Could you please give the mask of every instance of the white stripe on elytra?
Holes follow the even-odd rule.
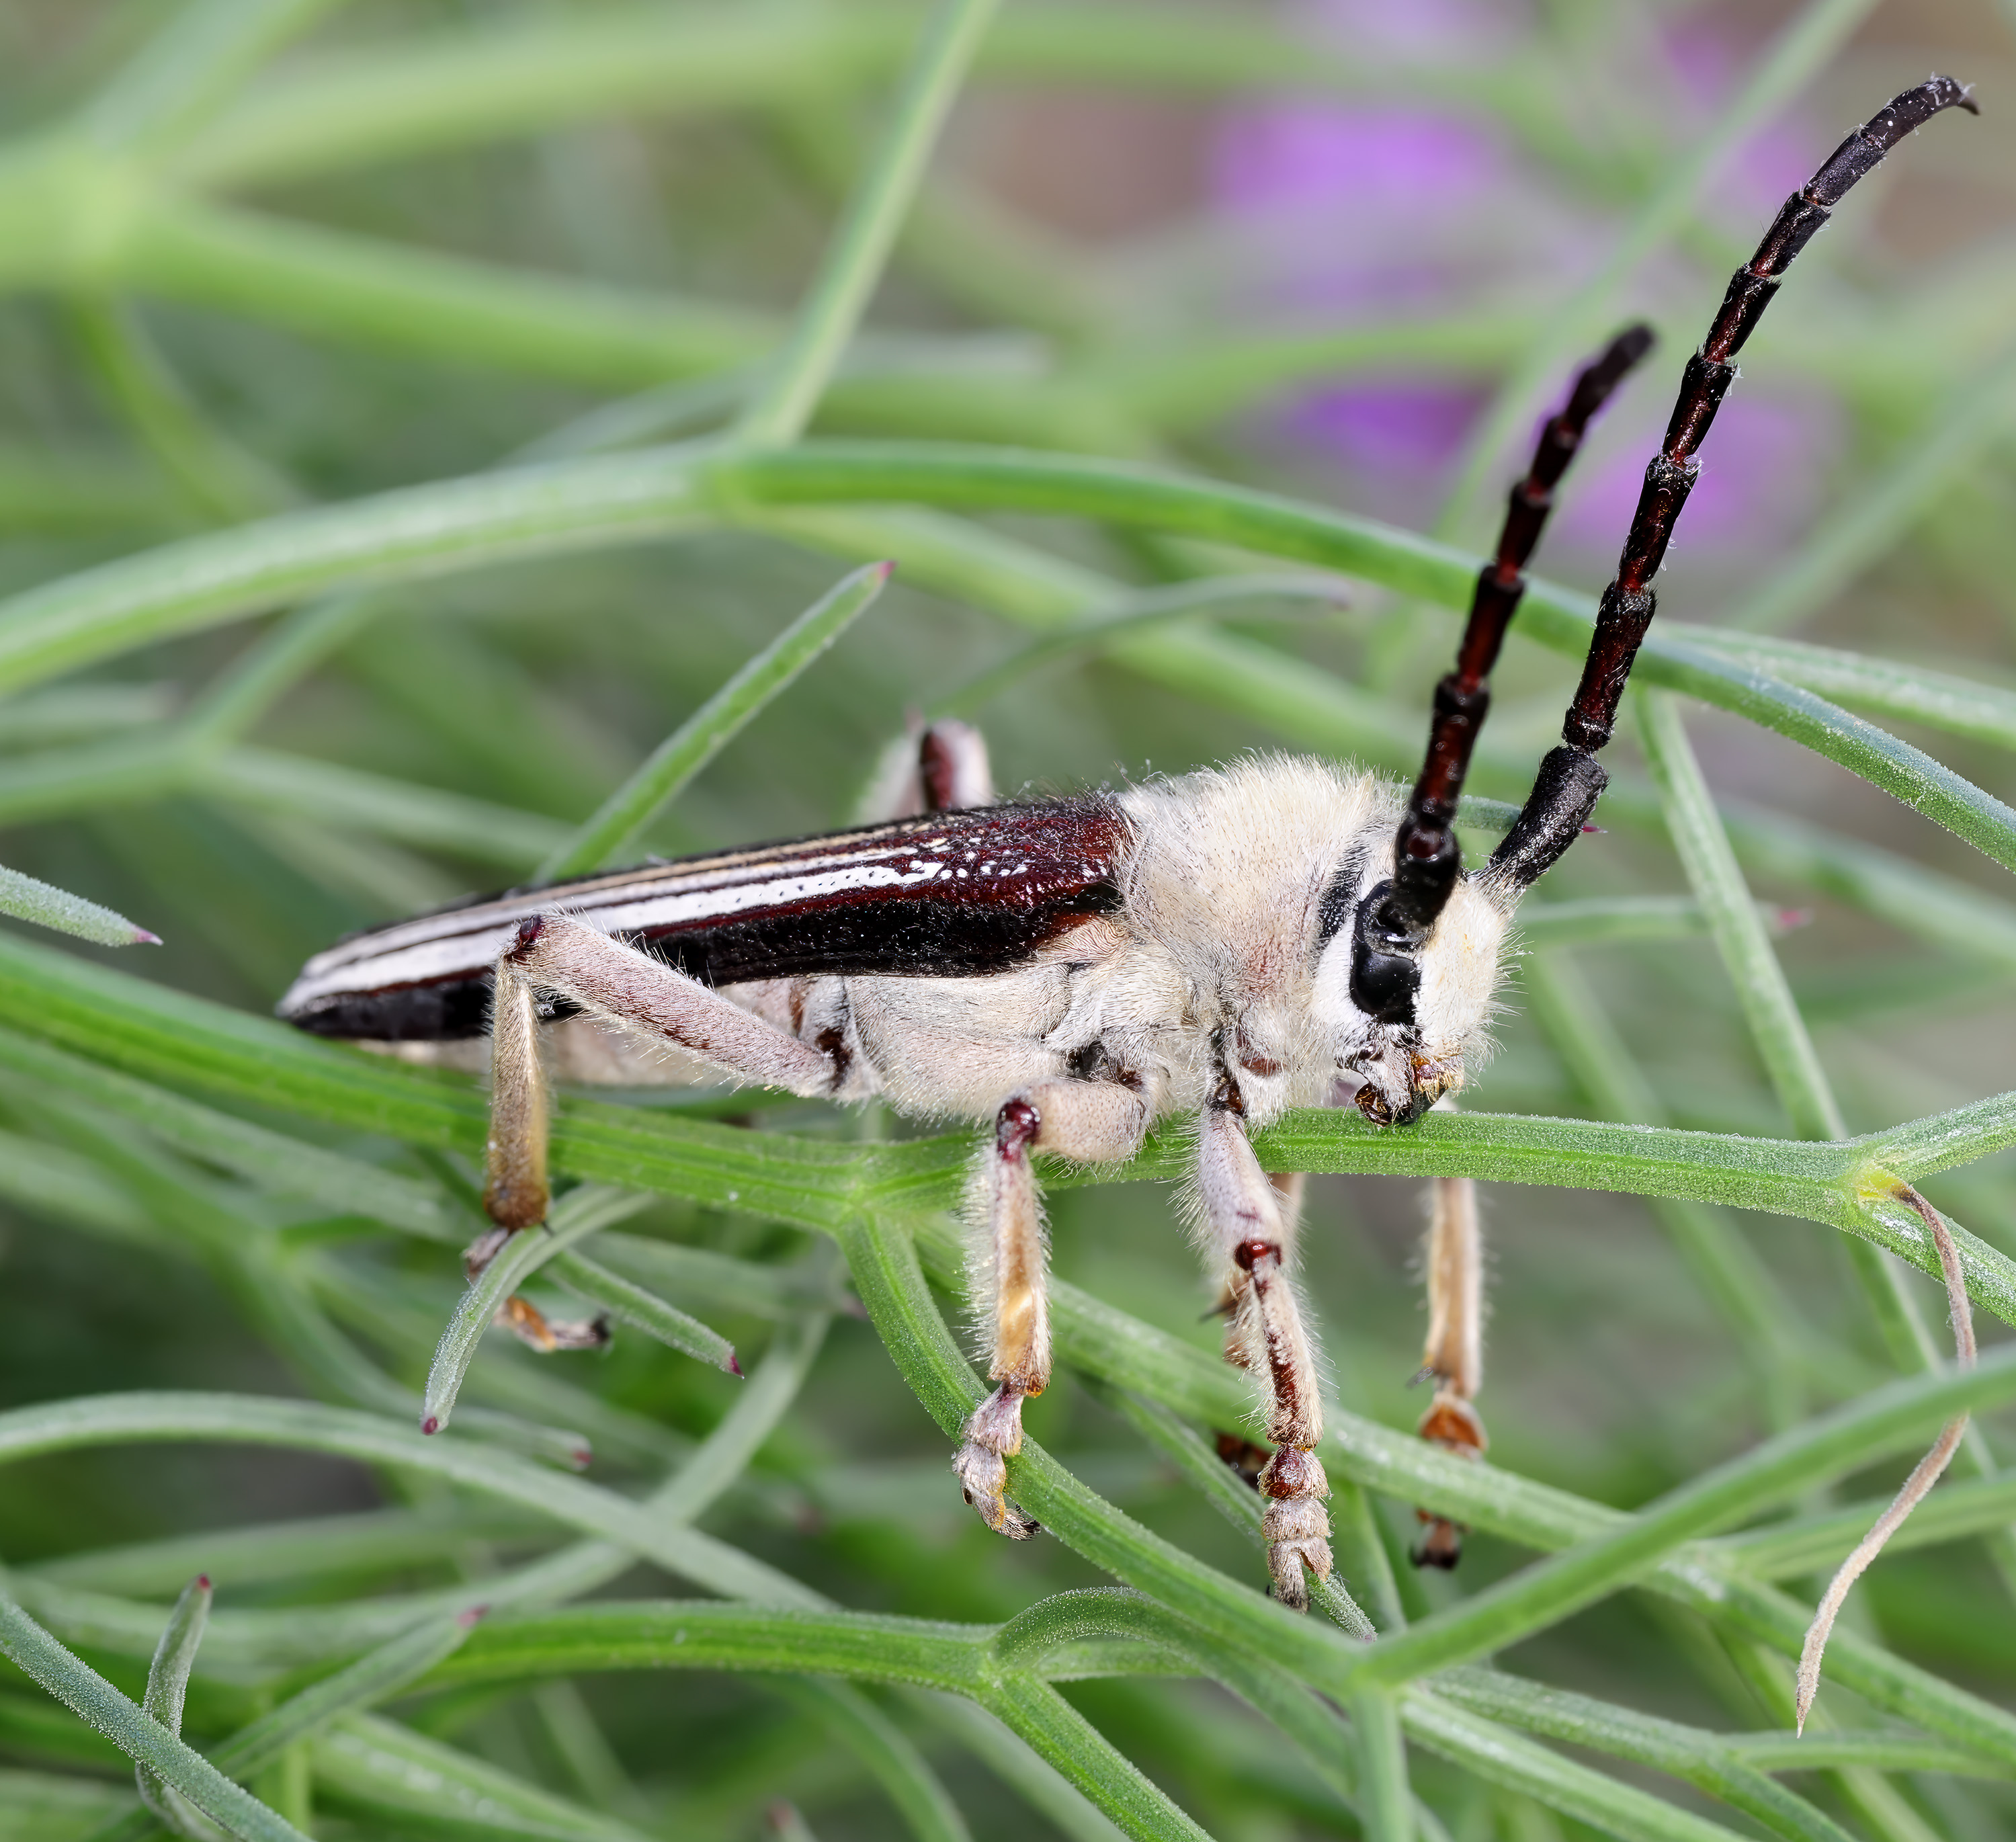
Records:
[[[711,878],[659,890],[638,881],[605,890],[586,903],[560,890],[530,892],[516,901],[443,914],[361,937],[311,959],[281,1005],[283,1013],[330,996],[474,975],[491,968],[521,919],[563,908],[613,933],[640,933],[707,921],[867,889],[920,887],[940,877],[947,865],[914,860],[916,845],[905,845],[906,867],[833,855],[794,862],[787,872],[735,883]]]

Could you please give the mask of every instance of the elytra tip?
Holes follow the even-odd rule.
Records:
[[[730,1350],[725,1365],[726,1371],[739,1379],[743,1379],[744,1376],[733,1351]]]
[[[885,582],[892,576],[897,567],[896,559],[884,559],[874,566],[878,581]]]
[[[133,931],[130,944],[164,944],[161,937],[149,930],[136,927]]]
[[[206,1572],[197,1576],[195,1584],[198,1590],[202,1591],[211,1590],[212,1584],[211,1578]]]
[[[473,1628],[485,1617],[490,1608],[487,1603],[477,1605],[466,1609],[457,1616],[456,1624],[465,1628]]]
[[[424,1435],[432,1435],[439,1432],[441,1423],[437,1416],[430,1414],[423,1419],[421,1423],[421,1430]]]

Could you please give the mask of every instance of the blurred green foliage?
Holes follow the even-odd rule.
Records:
[[[0,943],[0,1558],[49,1668],[98,1709],[99,1732],[0,1668],[0,1837],[141,1832],[123,1725],[178,1593],[207,1571],[218,1588],[187,1687],[185,1736],[315,1836],[1374,1835],[1399,1842],[1409,1805],[1364,1793],[1401,1745],[1424,1842],[1852,1833],[1874,1842],[2005,1835],[2016,1815],[2016,1430],[1995,1414],[1850,1605],[1821,1722],[1790,1739],[1790,1665],[1804,1608],[1942,1412],[2010,1394],[1993,1354],[1971,1383],[1941,1374],[1939,1297],[1914,1222],[1871,1173],[1919,1181],[1964,1240],[1976,1302],[2007,1319],[2014,1301],[2016,29],[2005,8],[1481,8],[1421,38],[1370,9],[1006,0],[914,200],[885,153],[907,129],[930,145],[928,24],[974,30],[981,9],[831,0],[679,5],[18,0],[0,16],[0,858],[165,937],[146,959]],[[430,1358],[463,1284],[481,1098],[445,1081],[291,1038],[261,1015],[302,960],[345,930],[524,876],[851,567],[893,557],[888,589],[655,821],[666,853],[815,830],[845,820],[911,711],[981,721],[1005,787],[1179,770],[1251,747],[1295,747],[1406,772],[1500,480],[1579,348],[1627,311],[1665,335],[1658,372],[1609,419],[1565,505],[1543,568],[1599,585],[1679,357],[1793,179],[1928,63],[1977,83],[1982,121],[1941,121],[1856,192],[1755,340],[1740,390],[1784,417],[1719,429],[1707,465],[1735,508],[1683,525],[1643,675],[1665,689],[1618,743],[1601,839],[1568,858],[1537,902],[1499,1052],[1457,1120],[1387,1139],[1345,1121],[1290,1121],[1273,1164],[1312,1183],[1305,1261],[1340,1412],[1327,1452],[1344,1580],[1387,1637],[1365,1652],[1254,1588],[1251,1507],[1202,1437],[1238,1421],[1191,1262],[1173,1230],[1168,1145],[1126,1182],[1059,1187],[1053,1200],[1063,1365],[1017,1475],[1053,1538],[1011,1545],[959,1504],[945,1442],[970,1379],[943,1210],[965,1152],[898,1121],[710,1096],[572,1104],[557,1142],[563,1171],[649,1193],[538,1276],[726,1337],[752,1378],[738,1382],[627,1324],[608,1355],[543,1358],[486,1337],[469,1366],[452,1434],[413,1430]],[[1406,1436],[1419,1324],[1415,1178],[1481,1175],[1493,1254],[1490,1466],[1465,1467]],[[1588,596],[1537,583],[1509,649],[1474,787],[1516,800],[1558,720]],[[881,280],[864,331],[837,284],[811,295],[846,350],[794,375],[817,405],[811,443],[725,447],[846,221],[857,282]],[[1445,135],[1486,168],[1428,167],[1423,201],[1381,216],[1363,200],[1398,182],[1360,156]],[[1402,1560],[1417,1502],[1472,1525],[1462,1570],[1417,1576]],[[1394,430],[1461,410],[1427,462]]]

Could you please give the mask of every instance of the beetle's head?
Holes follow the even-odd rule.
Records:
[[[1517,892],[1489,875],[1456,878],[1426,930],[1411,930],[1395,923],[1390,881],[1381,880],[1359,894],[1318,962],[1316,998],[1318,1017],[1335,1043],[1339,1072],[1359,1080],[1355,1103],[1368,1118],[1380,1124],[1410,1124],[1443,1095],[1457,1092],[1485,1052],[1503,947]]]

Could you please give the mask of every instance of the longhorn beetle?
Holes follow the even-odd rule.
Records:
[[[1105,1165],[1130,1159],[1156,1120],[1181,1115],[1197,1130],[1190,1202],[1203,1248],[1223,1277],[1228,1357],[1257,1377],[1273,1452],[1259,1474],[1269,1569],[1277,1597],[1298,1609],[1331,1568],[1316,1366],[1291,1275],[1301,1179],[1264,1172],[1247,1137],[1290,1109],[1354,1099],[1368,1120],[1399,1131],[1461,1086],[1478,1056],[1516,905],[1582,831],[1607,780],[1598,760],[1655,604],[1652,585],[1740,353],[1798,253],[1899,138],[1947,107],[1975,108],[1961,85],[1939,76],[1903,94],[1847,139],[1780,210],[1687,364],[1670,424],[1653,459],[1564,727],[1515,822],[1483,867],[1464,872],[1453,826],[1488,698],[1487,683],[1558,484],[1593,416],[1653,343],[1647,327],[1626,329],[1580,375],[1512,495],[1496,555],[1481,570],[1456,667],[1437,686],[1426,760],[1409,794],[1367,772],[1271,757],[1091,795],[995,804],[978,735],[952,722],[923,732],[905,799],[867,828],[511,891],[357,935],[311,961],[279,1009],[302,1028],[446,1062],[488,1031],[494,1085],[486,1206],[496,1231],[471,1253],[476,1263],[547,1213],[545,1068],[585,1080],[682,1079],[708,1070],[808,1096],[885,1100],[909,1116],[988,1124],[969,1187],[972,1292],[990,1332],[990,1395],[966,1423],[953,1464],[966,1496],[990,1527],[1019,1539],[1036,1527],[1005,1492],[1024,1402],[1050,1376],[1044,1227],[1032,1152]],[[1438,1183],[1427,1266],[1431,1322],[1424,1365],[1438,1383],[1420,1433],[1459,1453],[1479,1453],[1480,1257],[1470,1184]],[[1453,1566],[1461,1531],[1427,1517],[1419,1560]],[[513,1320],[544,1347],[591,1337],[519,1308]]]

